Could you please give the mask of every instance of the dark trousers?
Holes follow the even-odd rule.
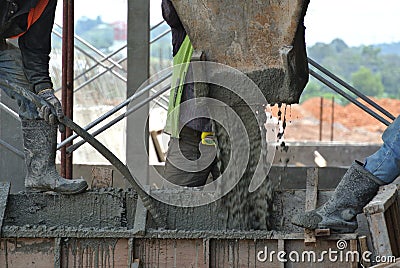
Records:
[[[214,180],[219,176],[219,171],[217,165],[216,150],[216,146],[205,145],[201,144],[201,132],[192,129],[188,127],[184,127],[180,134],[180,138],[171,138],[167,154],[164,172],[164,178],[170,182],[177,185],[191,187],[197,187],[205,185],[210,174]]]

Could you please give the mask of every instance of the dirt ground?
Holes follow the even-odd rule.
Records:
[[[322,141],[358,142],[377,143],[382,143],[381,136],[386,127],[385,125],[353,104],[342,106],[336,103],[332,106],[332,100],[324,99],[322,106]],[[301,104],[289,105],[283,105],[280,109],[283,115],[286,114],[286,121],[287,125],[284,136],[286,141],[320,141],[320,116],[321,98],[318,97],[307,100]],[[395,117],[400,114],[400,100],[390,99],[371,99],[391,113]],[[277,116],[279,109],[276,105],[271,108],[273,115]],[[333,140],[332,137],[332,128],[333,130]],[[364,101],[358,100],[364,104]]]

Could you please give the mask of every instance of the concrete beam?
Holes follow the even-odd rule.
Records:
[[[136,91],[149,77],[149,0],[128,0],[128,7],[128,59],[127,92],[127,98],[133,95]],[[147,182],[148,174],[148,156],[147,152],[148,144],[148,131],[147,122],[149,106],[145,105],[144,107],[127,117],[126,134],[126,162],[129,167],[137,170],[136,176]],[[144,94],[128,106],[128,109],[146,98],[149,94]]]

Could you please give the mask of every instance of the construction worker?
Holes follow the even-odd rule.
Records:
[[[28,191],[52,191],[64,194],[73,194],[85,191],[88,185],[84,179],[68,180],[60,176],[56,171],[55,160],[58,122],[57,117],[63,117],[61,104],[54,94],[53,85],[49,73],[49,56],[51,48],[51,34],[54,21],[57,0],[30,0],[24,1],[6,0],[0,0],[0,87],[12,98],[17,100],[22,127],[25,158],[27,173],[25,180],[25,186]],[[31,91],[39,96],[50,104],[54,106],[56,112],[53,114],[49,106],[44,106],[38,111],[35,105],[22,96],[18,95],[9,85],[11,83]],[[11,44],[11,38],[18,38],[18,47]],[[65,127],[60,125],[60,131]]]
[[[315,210],[298,214],[292,219],[292,223],[298,226],[310,229],[327,228],[334,232],[341,233],[354,232],[358,227],[356,218],[357,214],[361,213],[363,208],[376,194],[380,186],[393,182],[400,174],[400,117],[397,117],[394,121],[384,132],[382,136],[383,144],[378,151],[366,158],[364,165],[356,160],[345,174],[338,185],[330,199],[323,205]]]
[[[214,135],[212,131],[212,124],[210,119],[202,117],[191,120],[187,120],[196,117],[196,113],[201,107],[185,107],[181,103],[194,98],[194,87],[193,83],[185,84],[185,79],[189,79],[192,74],[189,64],[192,56],[193,48],[184,28],[172,3],[170,0],[162,0],[162,13],[163,17],[170,27],[172,32],[173,62],[174,65],[171,86],[167,123],[164,131],[172,136],[171,137],[167,153],[164,174],[165,179],[177,185],[191,187],[197,187],[205,185],[210,173],[215,180],[219,175],[216,158],[216,147]],[[199,148],[200,146],[202,153],[212,156],[212,163],[207,165],[198,161],[195,163],[190,161],[199,160],[201,155]],[[186,122],[190,121],[183,127],[181,122]],[[198,171],[193,165],[199,165]],[[186,159],[182,158],[182,154]]]

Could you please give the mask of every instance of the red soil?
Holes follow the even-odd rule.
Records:
[[[387,127],[352,103],[345,106],[334,103],[333,108],[333,141],[352,142],[362,142],[381,143],[381,135]],[[292,141],[318,141],[320,133],[320,116],[321,98],[316,97],[299,104],[284,106],[280,108],[283,115],[286,108],[286,115],[287,127],[285,131],[285,140]],[[332,115],[332,100],[323,99],[322,122],[322,141],[331,141]],[[400,114],[400,100],[390,99],[376,99],[370,98],[375,102],[391,113],[395,117]],[[274,115],[277,116],[279,108],[275,105],[271,109]],[[363,101],[358,100],[375,111],[377,111]]]

